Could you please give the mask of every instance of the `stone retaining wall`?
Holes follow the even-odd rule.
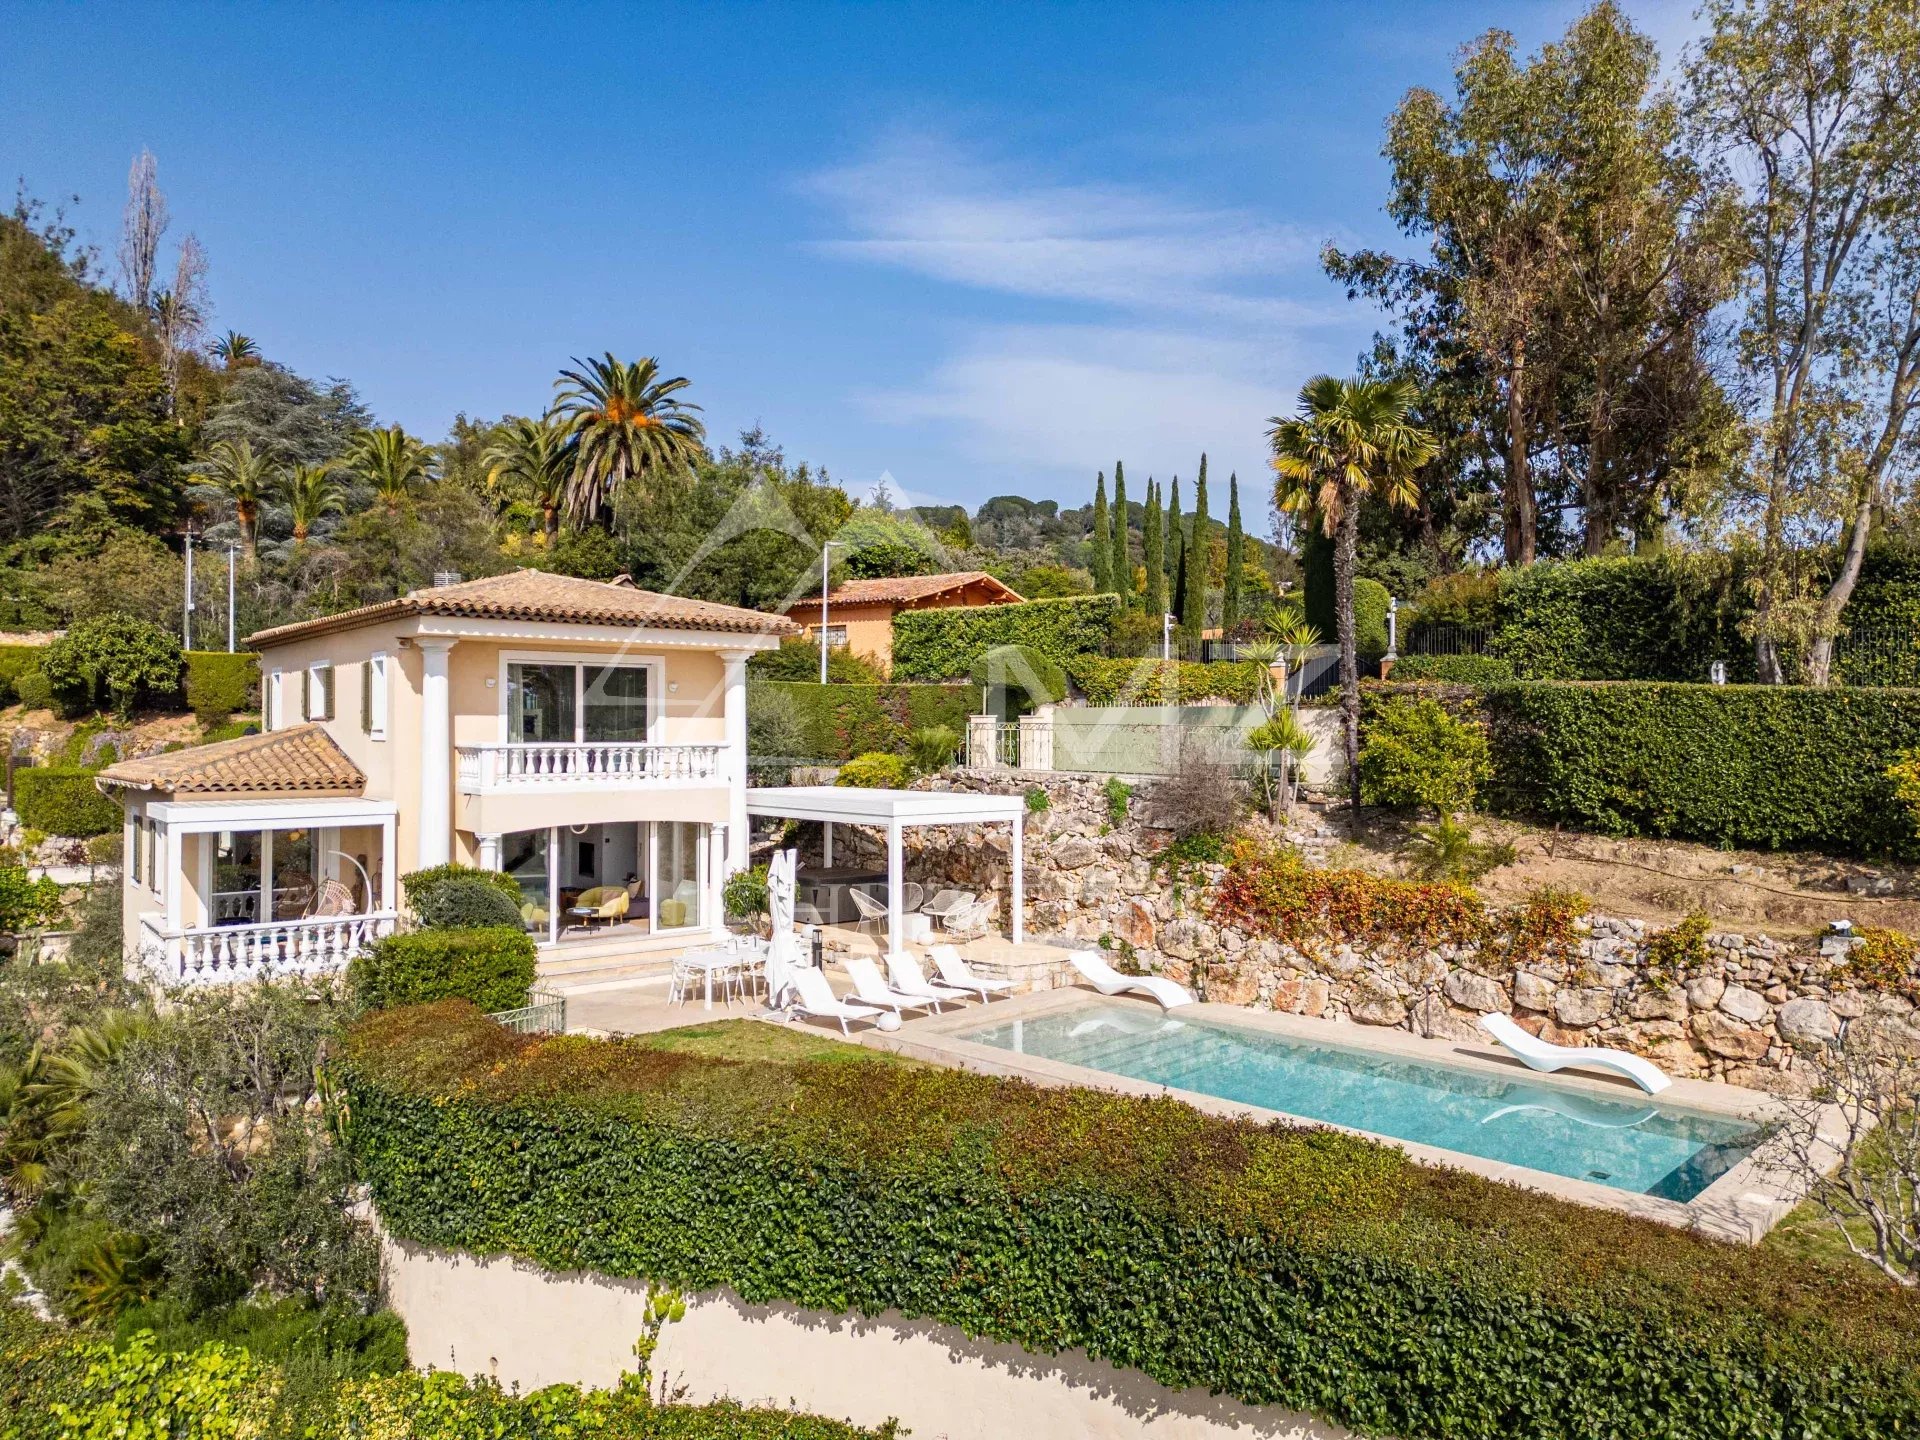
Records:
[[[1674,1074],[1791,1092],[1809,1077],[1794,1064],[1793,1047],[1836,1036],[1843,1021],[1872,1011],[1913,1022],[1913,1008],[1897,998],[1845,988],[1834,976],[1850,945],[1842,939],[1780,941],[1764,935],[1708,934],[1708,962],[1679,983],[1665,983],[1648,971],[1645,945],[1654,928],[1637,919],[1594,915],[1569,962],[1508,966],[1503,959],[1445,946],[1408,958],[1366,953],[1342,946],[1313,957],[1208,918],[1205,892],[1221,873],[1215,866],[1177,888],[1151,861],[1168,837],[1154,826],[1154,781],[1139,782],[1118,825],[1111,818],[1105,780],[1080,777],[1015,777],[962,771],[931,782],[945,788],[999,793],[1044,788],[1049,805],[1026,818],[1029,937],[1101,944],[1146,971],[1170,976],[1213,1000],[1361,1024],[1393,1026],[1440,1038],[1472,1038],[1480,1013],[1512,1013],[1521,1025],[1556,1043],[1618,1046],[1647,1056]],[[998,897],[1005,910],[1008,837],[992,830],[930,828],[906,831],[907,877],[930,887],[955,886]],[[1287,837],[1315,864],[1326,864],[1334,839],[1305,808]],[[836,851],[885,863],[877,840],[837,834]]]

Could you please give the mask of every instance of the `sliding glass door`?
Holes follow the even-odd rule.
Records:
[[[508,739],[514,743],[635,743],[647,741],[649,728],[650,676],[648,666],[555,662],[513,662],[508,665]]]

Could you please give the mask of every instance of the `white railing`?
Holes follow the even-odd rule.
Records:
[[[639,742],[477,744],[457,747],[461,792],[468,794],[581,786],[626,786],[725,780],[722,757],[726,747],[719,744],[663,744]]]
[[[203,926],[167,932],[153,917],[142,917],[142,949],[157,977],[165,984],[218,984],[292,974],[314,974],[336,971],[378,939],[393,932],[396,918],[392,910],[337,917],[315,917],[264,924]]]

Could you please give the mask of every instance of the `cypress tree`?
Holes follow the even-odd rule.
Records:
[[[1222,613],[1223,631],[1229,631],[1239,622],[1244,558],[1244,536],[1235,474],[1230,474],[1230,505],[1227,530]]]
[[[1102,593],[1111,589],[1108,574],[1111,550],[1107,499],[1103,471],[1097,477],[1093,509],[1089,567],[1095,592]]]
[[[1143,590],[1145,605],[1158,624],[1158,617],[1164,610],[1165,598],[1163,524],[1159,489],[1150,476],[1143,513],[1143,564],[1145,573]]]
[[[1174,617],[1175,628],[1184,634],[1187,629],[1184,612],[1179,599],[1186,593],[1190,584],[1189,561],[1189,550],[1185,531],[1176,524],[1173,528],[1174,557],[1171,568],[1174,602],[1169,611]]]
[[[1113,590],[1122,596],[1127,605],[1133,603],[1133,581],[1128,542],[1129,519],[1125,490],[1123,463],[1116,459],[1110,562],[1109,573]]]
[[[1181,593],[1180,624],[1197,639],[1205,624],[1211,553],[1207,487],[1207,460],[1203,452],[1195,490],[1195,506],[1191,522],[1191,538],[1187,548],[1188,559]]]
[[[1169,587],[1165,594],[1162,611],[1174,615],[1176,627],[1184,622],[1180,607],[1182,599],[1178,565],[1185,539],[1180,507],[1179,482],[1177,474],[1172,481],[1165,519],[1165,556],[1163,567]]]

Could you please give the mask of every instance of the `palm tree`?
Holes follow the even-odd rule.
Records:
[[[517,417],[505,422],[484,455],[490,491],[510,486],[527,494],[542,513],[543,533],[551,540],[557,532],[574,456],[574,443],[565,424],[551,417],[540,419]]]
[[[214,345],[214,353],[225,369],[230,370],[241,364],[258,359],[260,354],[258,345],[250,336],[229,329]]]
[[[574,361],[576,369],[563,370],[555,383],[557,392],[552,414],[563,422],[576,447],[565,507],[569,520],[577,526],[588,521],[627,479],[652,471],[688,465],[703,451],[704,425],[696,416],[700,407],[671,398],[690,383],[684,376],[660,380],[657,361],[650,357],[631,363],[619,362],[609,351],[602,360]]]
[[[317,523],[326,516],[344,512],[345,503],[335,465],[328,463],[315,466],[294,466],[283,478],[281,492],[289,510],[295,544],[304,543]]]
[[[233,502],[244,557],[250,562],[255,559],[259,508],[271,484],[271,463],[265,454],[256,454],[246,439],[216,441],[200,469],[207,478],[224,490]]]
[[[1269,437],[1276,472],[1275,504],[1281,509],[1316,513],[1327,536],[1335,538],[1334,577],[1346,757],[1353,810],[1359,809],[1358,734],[1359,703],[1353,589],[1360,502],[1371,495],[1404,507],[1418,501],[1414,472],[1435,454],[1434,439],[1409,417],[1418,393],[1406,380],[1343,380],[1323,374],[1302,387],[1295,416],[1271,418]]]
[[[347,461],[350,468],[372,486],[390,511],[397,511],[417,486],[431,478],[436,457],[433,448],[411,436],[397,423],[388,427],[364,430],[355,435],[349,446]]]

